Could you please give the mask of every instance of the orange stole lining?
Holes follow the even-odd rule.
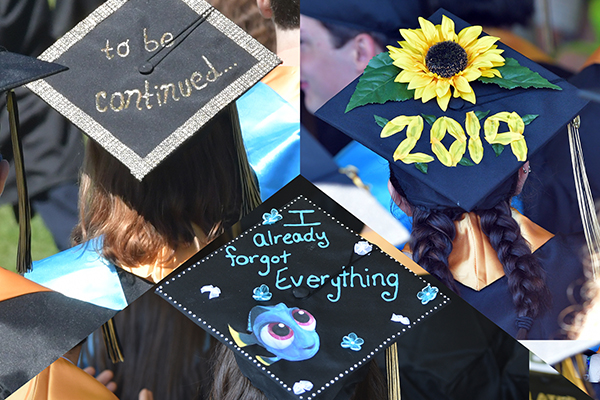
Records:
[[[2,301],[28,294],[47,291],[51,291],[51,290],[13,272],[0,267],[0,301]]]
[[[504,276],[503,267],[498,258],[487,237],[481,229],[479,216],[473,212],[463,214],[460,219],[454,222],[457,234],[453,244],[453,248],[448,260],[449,265],[455,280],[472,289],[479,291]],[[522,235],[534,252],[551,239],[554,235],[534,223],[514,209],[511,209],[513,217],[519,225]],[[412,253],[407,243],[403,251]]]
[[[298,110],[300,109],[300,74],[299,76],[300,69],[296,66],[290,66],[280,65],[274,69],[260,81],[266,84],[290,104]]]
[[[93,377],[84,371],[63,358],[60,358],[22,387],[13,393],[10,397],[11,400],[78,400],[82,399],[91,400],[118,400],[118,398],[103,385]]]
[[[466,286],[478,291],[504,276],[503,267],[497,257],[497,253],[492,247],[487,237],[481,229],[479,216],[473,212],[464,214],[455,223],[457,234],[453,244],[453,249],[448,260],[452,274],[456,280]],[[512,216],[519,225],[522,235],[529,244],[533,253],[554,236],[522,215],[516,210],[512,208]]]

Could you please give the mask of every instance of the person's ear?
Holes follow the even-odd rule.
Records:
[[[357,72],[361,75],[371,59],[381,51],[380,47],[377,43],[373,38],[373,37],[366,33],[362,33],[358,35],[353,39],[354,60]]]
[[[523,165],[518,171],[518,179],[514,194],[515,196],[521,193],[522,190],[526,180],[531,172],[529,161],[528,161],[523,164]]]
[[[408,217],[412,216],[412,207],[405,197],[401,196],[396,190],[389,179],[388,182],[388,190],[391,196],[392,200]]]
[[[271,19],[273,16],[270,0],[256,0],[259,11],[262,16],[266,19]]]

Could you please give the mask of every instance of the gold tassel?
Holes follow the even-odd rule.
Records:
[[[10,132],[13,150],[18,197],[18,208],[19,236],[16,267],[17,271],[21,274],[30,271],[32,266],[31,251],[31,225],[30,227],[31,212],[27,187],[23,156],[22,145],[19,135],[19,121],[17,104],[14,92],[11,90],[7,92],[7,107],[9,119]]]
[[[589,393],[582,376],[581,372],[585,373],[585,367],[582,362],[583,360],[581,359],[581,364],[578,358],[583,358],[581,354],[574,356],[577,362],[578,367],[576,368],[572,358],[570,357],[564,360],[554,367],[566,378],[576,386],[587,394]],[[579,370],[577,368],[584,368]]]
[[[587,245],[590,257],[594,279],[600,278],[600,227],[586,171],[579,134],[580,118],[578,115],[568,126],[569,140],[572,165],[579,207]]]
[[[397,345],[398,344],[394,343],[386,349],[386,365],[388,388],[388,396],[389,400],[400,400],[401,398],[400,378],[399,373],[399,366],[397,349]]]
[[[242,204],[241,217],[246,215],[256,207],[261,204],[260,192],[256,178],[249,163],[243,141],[238,113],[236,103],[232,102],[229,106],[230,116],[232,122],[235,150],[237,154],[239,174],[241,181]]]
[[[113,363],[124,362],[124,357],[122,353],[121,345],[117,334],[116,327],[112,318],[102,325],[102,331],[106,349],[110,358]]]

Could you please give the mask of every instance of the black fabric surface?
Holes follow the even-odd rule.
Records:
[[[120,281],[127,303],[130,304],[154,286],[154,284],[143,279],[135,275],[121,269],[117,267],[117,271]]]
[[[71,349],[98,327],[114,315],[115,311],[66,297],[56,292],[37,292],[6,300],[0,303],[0,335],[2,342],[0,349],[0,387],[9,392],[13,392],[44,369],[58,358]]]
[[[577,289],[583,282],[583,267],[579,257],[573,251],[581,242],[581,238],[572,236],[568,237],[556,236],[546,243],[534,253],[539,260],[545,271],[547,285],[552,295],[552,301],[551,308],[543,315],[535,319],[526,339],[532,340],[563,339],[565,334],[560,332],[560,323],[566,321],[561,321],[560,315],[562,311],[571,306],[575,306],[568,296],[569,287],[574,288],[577,295]],[[508,278],[504,276],[480,291],[476,291],[457,282],[461,297],[515,338],[518,330],[516,324],[517,315],[508,286]]]
[[[525,214],[533,221],[551,232],[569,234],[583,231],[579,210],[572,168],[567,129],[565,128],[529,161],[533,171],[521,195]],[[596,200],[600,195],[600,157],[596,156],[600,146],[600,135],[598,135],[598,119],[600,115],[600,104],[596,102],[590,102],[579,114],[581,118],[580,136],[586,169],[592,193]],[[595,90],[600,89],[600,64],[593,64],[572,77],[569,82],[581,89]]]
[[[529,351],[505,332],[455,294],[450,293],[451,303],[440,312],[435,314],[422,325],[421,329],[410,332],[398,344],[398,356],[400,365],[402,398],[414,400],[452,400],[475,399],[497,400],[528,399]],[[427,277],[433,282],[438,282],[433,277]],[[378,360],[379,365],[383,365],[384,360]]]

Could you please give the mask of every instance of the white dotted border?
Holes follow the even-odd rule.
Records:
[[[292,391],[291,387],[279,379],[276,375],[272,373],[254,357],[246,352],[233,341],[228,338],[222,333],[182,305],[175,300],[163,288],[161,284],[156,291],[201,324],[208,330],[234,348],[250,361],[276,381],[285,389]],[[308,396],[305,400],[311,400],[340,379],[352,372],[367,362],[378,352],[383,349],[394,340],[428,315],[449,302],[451,300],[444,294],[439,291],[438,295],[444,298],[443,302],[423,314],[410,324],[385,340],[361,360],[343,372],[339,374],[315,392]],[[229,245],[244,237],[258,227],[263,226],[263,222],[259,222],[206,257],[166,281],[163,285],[169,285],[169,283],[180,277],[197,266],[221,252]],[[302,195],[300,195],[277,211],[282,212],[301,199],[305,200],[317,209],[324,213],[338,224],[361,240],[365,240],[364,238],[339,221],[333,216],[310,200]],[[418,278],[425,284],[429,283],[416,273],[382,250],[377,246],[380,253],[388,257]],[[299,395],[298,398],[303,400],[305,396]]]

